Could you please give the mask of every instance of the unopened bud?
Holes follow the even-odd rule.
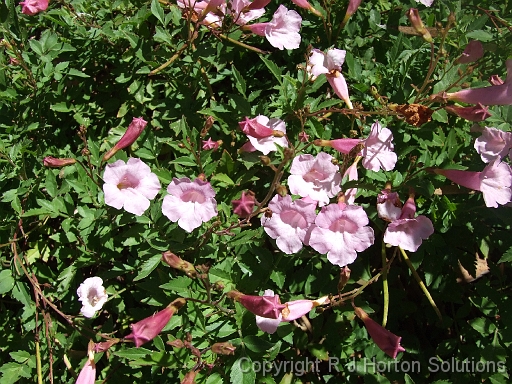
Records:
[[[279,137],[277,138],[284,137],[285,135],[285,133],[281,131],[277,130],[273,130],[272,136],[275,137]]]
[[[66,166],[71,165],[76,163],[76,159],[70,158],[56,158],[49,156],[48,156],[43,159],[43,165],[47,167],[56,168],[60,168]]]
[[[193,264],[187,261],[182,259],[170,251],[165,251],[167,252],[163,252],[162,257],[163,261],[173,268],[179,270],[183,272],[188,276],[193,278],[197,277],[197,272]]]
[[[422,36],[424,40],[430,43],[434,42],[430,33],[425,27],[419,15],[419,13],[418,9],[412,8],[411,8],[406,14],[410,21],[412,26],[416,31],[416,32]]]
[[[269,157],[267,156],[260,156],[260,161],[261,161],[263,165],[267,166],[271,165],[271,161]]]
[[[279,183],[276,187],[276,191],[279,195],[283,197],[287,195],[288,193],[287,189],[284,185],[280,184]]]
[[[338,291],[342,291],[342,290],[346,285],[350,277],[351,270],[346,266],[340,269],[340,275],[338,284],[337,289],[338,287]]]

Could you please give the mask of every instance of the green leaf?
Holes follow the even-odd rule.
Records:
[[[152,0],[151,5],[151,12],[165,27],[165,19],[164,12],[158,0]]]
[[[265,352],[269,350],[274,347],[274,344],[269,342],[265,340],[260,337],[254,335],[250,335],[243,338],[243,342],[247,349],[256,353]]]
[[[53,198],[56,197],[57,193],[57,185],[56,178],[52,170],[48,168],[47,172],[45,184],[46,190],[49,196]]]
[[[162,258],[161,254],[157,254],[152,257],[144,262],[138,274],[134,279],[133,281],[138,281],[145,278],[146,277],[160,264]]]
[[[14,278],[12,276],[11,270],[4,270],[0,271],[0,294],[4,294],[11,291],[14,286],[15,282]]]
[[[498,262],[499,263],[508,262],[512,261],[512,247],[510,247],[503,255]]]
[[[71,76],[75,76],[85,78],[89,78],[90,76],[84,73],[83,72],[73,68],[70,68],[68,72],[69,75]]]
[[[262,56],[260,56],[261,59],[265,64],[278,81],[281,86],[282,84],[282,73],[280,69],[278,68],[276,64]]]
[[[27,378],[31,378],[31,371],[30,367],[26,364],[21,364],[10,362],[5,364],[0,367],[0,373],[2,373],[1,382],[3,384],[11,384],[15,383],[22,377]]]
[[[480,30],[474,30],[470,32],[465,35],[470,39],[473,39],[478,40],[482,42],[487,42],[492,41],[494,40],[494,36],[490,33],[486,31]]]
[[[235,78],[235,86],[240,93],[246,98],[246,83],[239,71],[236,69],[234,65],[232,65],[232,71]]]
[[[230,378],[230,382],[234,384],[254,384],[256,380],[256,374],[253,368],[252,361],[249,357],[245,356],[235,361],[231,369]]]

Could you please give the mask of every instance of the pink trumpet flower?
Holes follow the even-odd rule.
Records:
[[[462,54],[455,62],[457,64],[465,64],[474,62],[481,58],[484,54],[484,50],[483,46],[481,42],[477,40],[471,40],[468,44]]]
[[[167,324],[175,312],[186,304],[186,299],[180,298],[173,301],[169,306],[153,315],[131,325],[132,332],[124,339],[133,340],[137,348],[155,338]]]
[[[45,11],[48,7],[48,0],[27,0],[19,3],[22,7],[22,13],[27,15],[32,16],[40,12]]]
[[[506,81],[502,84],[479,88],[473,88],[463,89],[456,92],[446,94],[446,99],[470,104],[495,105],[512,105],[512,59],[506,60],[507,74]]]
[[[512,197],[512,192],[511,188],[512,182],[512,170],[508,164],[500,161],[500,159],[496,159],[488,164],[483,171],[479,172],[443,169],[433,169],[433,172],[444,176],[454,182],[465,187],[482,192],[485,203],[487,207],[497,208],[498,204],[503,205],[511,201]]]
[[[278,295],[266,295],[266,291],[264,296],[247,295],[237,291],[233,290],[227,293],[227,297],[228,297],[237,301],[248,310],[256,315],[271,319],[277,319],[281,315],[281,311],[286,307],[281,303]]]
[[[140,135],[148,123],[142,118],[134,118],[127,129],[125,133],[112,149],[107,152],[103,157],[104,162],[105,161],[111,158],[117,151],[125,148],[133,144]]]
[[[480,102],[478,105],[470,107],[462,107],[451,105],[453,106],[446,106],[445,109],[449,112],[456,115],[469,121],[477,122],[484,121],[492,115],[488,111],[488,107],[484,107]]]
[[[380,325],[368,316],[368,315],[362,308],[354,306],[354,310],[356,315],[363,321],[368,332],[370,336],[380,349],[393,359],[395,359],[399,352],[403,352],[406,350],[400,345],[401,337],[397,336],[391,332]]]

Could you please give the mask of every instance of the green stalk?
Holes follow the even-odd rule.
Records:
[[[388,267],[386,257],[386,246],[384,241],[382,241],[381,251],[382,261],[382,273],[383,293],[384,305],[383,309],[383,313],[382,326],[386,328],[389,306],[389,300],[388,281],[387,277],[388,273]]]
[[[400,247],[399,248],[404,259],[407,264],[420,287],[423,291],[430,303],[437,315],[440,321],[442,321],[442,316],[438,308],[428,290],[421,279],[411,262],[404,250]]]
[[[36,350],[36,364],[37,376],[38,384],[42,384],[43,383],[42,378],[41,357],[40,354],[40,350],[39,341],[36,340],[35,344]]]

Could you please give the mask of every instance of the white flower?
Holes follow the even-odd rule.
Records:
[[[85,280],[77,289],[77,295],[79,296],[79,300],[82,304],[81,312],[85,317],[89,318],[93,317],[96,311],[100,310],[107,300],[107,294],[103,285],[103,280],[99,277],[90,277]]]

